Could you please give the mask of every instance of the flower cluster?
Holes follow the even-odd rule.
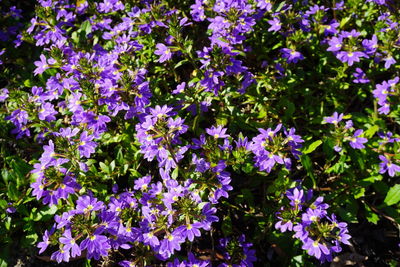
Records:
[[[395,78],[388,81],[384,81],[380,84],[377,84],[375,90],[373,90],[373,94],[376,99],[377,99],[378,103],[379,107],[380,106],[378,110],[380,114],[389,114],[390,110],[390,104],[389,97],[395,96],[399,97],[399,93],[400,91],[398,89],[399,77],[395,77]]]
[[[284,128],[282,130],[282,124],[279,124],[275,129],[269,128],[267,130],[259,129],[260,134],[253,138],[250,147],[251,150],[254,154],[255,165],[262,171],[271,172],[272,168],[277,164],[285,165],[286,168],[290,170],[292,165],[292,161],[289,156],[290,153],[295,159],[299,159],[301,144],[304,142],[299,135],[295,135],[295,129],[291,128],[288,130]]]
[[[351,238],[346,224],[329,213],[323,196],[342,188],[344,183],[355,183],[342,191],[356,207],[360,197],[374,198],[371,203],[399,204],[397,199],[363,186],[355,177],[387,177],[380,188],[391,188],[400,172],[400,140],[396,132],[398,121],[400,28],[394,2],[385,0],[354,0],[354,6],[363,6],[353,15],[347,2],[311,1],[225,0],[217,1],[195,0],[179,4],[173,1],[71,0],[38,0],[32,11],[19,9],[30,1],[1,0],[0,41],[6,49],[0,49],[0,115],[6,133],[9,129],[18,141],[10,145],[8,137],[0,138],[2,177],[0,195],[8,196],[0,205],[8,221],[0,232],[9,232],[11,217],[30,209],[21,206],[35,199],[45,204],[24,217],[24,221],[36,220],[45,208],[55,218],[54,226],[49,225],[37,247],[54,261],[66,263],[79,256],[100,260],[128,250],[120,266],[146,266],[162,264],[169,266],[253,266],[257,260],[255,251],[266,241],[243,235],[236,239],[237,232],[246,232],[241,225],[228,236],[229,217],[257,222],[255,233],[269,233],[271,210],[278,210],[275,228],[282,232],[291,231],[307,253],[322,261],[330,261]],[[330,191],[312,198],[313,192],[295,188],[286,192],[288,204],[275,208],[268,207],[293,184],[292,175],[315,188],[327,185]],[[213,242],[213,233],[225,236],[206,260],[200,256],[200,244]],[[322,116],[335,110],[343,110],[350,115],[335,112],[330,116]],[[30,189],[25,195],[17,191],[24,186]],[[31,146],[20,154],[20,144]],[[20,162],[32,164],[32,168],[18,166]],[[31,175],[31,181],[24,183],[25,175]],[[374,208],[367,220],[374,220]],[[338,173],[336,177],[325,177],[332,172]]]
[[[379,165],[380,169],[379,168],[379,173],[384,173],[388,172],[389,176],[393,177],[400,172],[400,160],[396,156],[400,151],[400,138],[393,136],[392,132],[383,133],[381,132],[378,134],[380,138],[378,152],[380,153],[379,158],[381,162]]]
[[[329,208],[329,205],[323,202],[323,197],[318,197],[312,202],[313,193],[311,189],[307,192],[301,189],[295,188],[290,190],[286,193],[286,197],[290,202],[288,207],[282,207],[276,215],[279,220],[274,227],[282,232],[290,231],[294,233],[294,237],[298,239],[303,243],[302,247],[308,254],[317,258],[322,262],[328,261],[332,261],[333,254],[342,251],[341,244],[349,244],[350,235],[348,234],[347,223],[339,222],[334,214],[328,215],[327,209]]]
[[[219,241],[219,249],[224,252],[222,253],[224,260],[223,258],[224,263],[219,264],[218,267],[239,266],[245,266],[252,267],[254,262],[256,261],[255,250],[250,248],[254,245],[245,241],[245,235],[241,235],[238,239],[226,238],[221,238]]]
[[[354,129],[352,120],[343,120],[345,114],[341,113],[334,112],[332,116],[328,117],[324,117],[324,123],[326,123],[334,125],[336,127],[332,133],[334,139],[336,143],[335,142],[334,150],[338,152],[342,151],[343,142],[349,142],[349,145],[354,149],[361,149],[365,148],[364,144],[368,141],[365,137],[361,137],[364,131],[361,129]]]
[[[328,41],[329,47],[327,50],[333,52],[339,60],[351,66],[356,62],[360,62],[360,58],[368,58],[367,54],[359,50],[358,45],[357,38],[360,37],[361,33],[356,31],[357,30],[353,30],[349,32],[347,31],[343,31],[338,34],[337,37],[333,37]],[[370,48],[371,50],[374,49],[374,44],[365,45],[366,49]]]

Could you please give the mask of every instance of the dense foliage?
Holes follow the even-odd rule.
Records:
[[[1,170],[0,191],[0,266],[17,264],[38,265],[65,262],[88,266],[281,266],[365,264],[371,266],[395,266],[400,259],[399,242],[400,212],[400,79],[400,3],[393,0],[300,1],[238,0],[53,0],[23,1],[1,0],[0,35],[0,166]]]

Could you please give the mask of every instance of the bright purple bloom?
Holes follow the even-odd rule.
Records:
[[[41,74],[47,69],[51,67],[49,66],[56,63],[56,61],[55,60],[51,58],[47,60],[45,56],[43,55],[44,54],[40,55],[40,61],[35,61],[34,63],[37,68],[35,69],[34,73],[35,75],[40,74]]]
[[[324,117],[324,122],[336,125],[341,121],[343,117],[343,113],[339,114],[336,112],[335,111],[331,117]]]
[[[175,250],[179,251],[181,248],[180,244],[184,242],[184,240],[177,231],[172,232],[174,233],[167,233],[164,238],[161,242],[159,249],[159,254],[167,256],[165,257],[170,257],[174,252]]]
[[[81,242],[80,247],[81,250],[87,249],[88,254],[88,258],[93,258],[97,260],[100,259],[100,256],[106,256],[108,255],[108,251],[111,247],[106,236],[94,233]]]
[[[93,136],[88,135],[87,131],[85,131],[81,133],[80,138],[78,145],[78,147],[81,157],[91,158],[90,157],[90,155],[95,152],[95,147],[96,149],[97,143],[91,140],[95,139],[94,138]]]
[[[0,89],[0,102],[3,102],[8,98],[9,94],[9,90],[6,88],[2,88],[4,89]]]
[[[268,21],[268,23],[272,26],[270,27],[269,27],[268,31],[272,31],[276,32],[280,30],[282,26],[281,22],[280,22],[279,18],[275,17],[273,19]]]
[[[322,254],[329,255],[330,255],[330,251],[328,249],[325,245],[320,243],[317,241],[310,238],[306,238],[303,242],[304,242],[302,248],[307,251],[308,254],[312,256],[314,256],[318,259],[320,259],[322,258]]]
[[[296,207],[300,205],[304,202],[304,194],[303,190],[298,190],[296,187],[293,191],[293,192],[288,191],[287,196],[287,197],[290,201],[290,205],[294,207]]]
[[[384,67],[387,69],[389,69],[391,65],[395,64],[396,62],[396,60],[390,55],[388,55],[388,56],[384,58],[385,63]]]
[[[352,148],[356,149],[360,149],[365,148],[365,147],[366,146],[362,145],[368,141],[366,138],[360,137],[359,136],[363,134],[363,130],[359,129],[360,130],[356,130],[353,136],[354,137],[350,137],[350,143],[349,143]]]
[[[214,137],[215,139],[222,138],[226,138],[230,136],[226,134],[227,129],[225,128],[221,128],[224,127],[220,125],[216,127],[214,126],[210,127],[212,128],[207,128],[206,131],[209,135]]]
[[[87,213],[93,211],[101,210],[104,207],[103,202],[97,200],[96,198],[92,198],[91,196],[86,195],[78,198],[77,202],[76,211],[80,213]]]
[[[71,255],[72,257],[76,257],[81,255],[81,251],[80,247],[76,244],[76,240],[71,236],[71,231],[68,229],[64,231],[64,235],[63,236],[59,238],[60,243],[64,244],[63,249],[66,250],[71,250]]]
[[[360,58],[364,57],[366,58],[368,57],[365,53],[357,51],[340,51],[336,56],[338,59],[345,63],[348,63],[349,66],[352,66],[354,62],[360,62]]]
[[[156,46],[157,50],[156,48],[155,54],[160,56],[158,62],[162,63],[172,58],[172,53],[170,49],[168,47],[161,43],[158,43]]]
[[[379,155],[379,159],[381,160],[379,173],[384,174],[382,173],[388,172],[389,176],[394,177],[396,174],[400,172],[400,166],[393,163],[389,157],[381,155]]]
[[[280,50],[283,54],[282,55],[283,58],[286,58],[288,63],[296,63],[300,60],[303,60],[304,58],[302,54],[301,53],[291,49],[287,48],[283,48]]]
[[[366,75],[363,71],[362,69],[358,68],[356,68],[355,73],[354,71],[353,76],[356,78],[352,81],[355,83],[359,83],[363,84],[365,83],[369,83],[370,81],[366,76]]]
[[[51,255],[51,259],[54,260],[55,260],[59,263],[63,262],[61,261],[68,262],[70,258],[70,252],[69,250],[65,250],[62,248],[61,248],[55,252]]]

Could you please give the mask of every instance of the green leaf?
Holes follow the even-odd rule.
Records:
[[[179,169],[177,168],[175,168],[171,175],[171,178],[176,179],[178,177],[179,173]]]
[[[308,175],[311,179],[312,181],[312,187],[315,188],[316,186],[316,180],[315,176],[313,172],[313,167],[312,162],[309,156],[305,155],[302,155],[301,158],[301,163],[304,168],[306,171]]]
[[[340,23],[340,28],[344,28],[342,27],[349,22],[351,18],[352,17],[346,17],[342,19]]]
[[[357,199],[363,197],[365,194],[365,188],[356,188],[354,192],[353,191],[354,195],[354,198]]]
[[[86,21],[82,23],[81,28],[80,28],[82,32],[84,32],[87,36],[87,34],[91,33],[92,29],[92,28],[91,24],[89,20],[86,20]]]
[[[308,154],[312,152],[319,146],[323,143],[321,140],[318,140],[314,142],[305,147],[304,148],[302,151],[303,154]]]
[[[99,165],[101,169],[103,172],[108,174],[109,173],[110,173],[109,167],[104,163],[102,162],[100,162]]]
[[[396,185],[390,188],[384,200],[384,203],[389,206],[398,203],[400,200],[400,184],[396,184]]]
[[[378,224],[377,223],[379,220],[379,216],[375,213],[373,212],[369,206],[365,204],[364,207],[365,205],[365,216],[368,221],[374,224]]]
[[[369,129],[365,131],[364,136],[368,139],[372,137],[379,129],[379,126],[377,125],[375,125],[369,128]]]

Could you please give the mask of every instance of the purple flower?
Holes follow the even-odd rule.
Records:
[[[292,221],[288,219],[284,219],[280,216],[280,212],[277,213],[277,217],[279,220],[275,225],[275,227],[276,229],[281,231],[282,233],[288,231],[292,231],[294,225]]]
[[[184,240],[177,231],[172,232],[174,233],[167,233],[164,238],[161,242],[159,249],[159,254],[167,256],[165,257],[170,257],[174,252],[175,250],[179,251],[181,248],[180,244],[184,242]]]
[[[335,111],[331,117],[324,117],[324,122],[336,125],[341,121],[343,117],[343,113],[339,114],[336,112]]]
[[[288,191],[287,196],[287,197],[290,201],[290,205],[294,207],[296,207],[300,205],[300,204],[304,202],[304,194],[303,190],[298,190],[296,187],[293,191],[293,192]]]
[[[34,63],[37,68],[35,69],[34,73],[35,75],[40,74],[41,74],[47,69],[51,67],[49,66],[56,63],[56,61],[55,60],[51,58],[47,60],[45,56],[42,54],[40,57],[40,61],[35,61]]]
[[[40,120],[52,121],[56,119],[57,118],[53,115],[57,115],[57,113],[54,108],[54,106],[50,103],[46,102],[48,103],[44,103],[39,111],[38,116]]]
[[[206,130],[207,134],[214,137],[216,139],[221,138],[225,138],[229,137],[229,135],[225,134],[227,130],[226,128],[221,128],[224,127],[220,125],[216,127],[214,126],[210,127],[212,128],[207,128]]]
[[[180,227],[176,228],[177,233],[181,233],[180,234],[183,238],[187,238],[189,241],[193,241],[195,236],[197,237],[201,236],[201,233],[199,229],[202,227],[202,224],[198,222],[196,222],[196,223],[179,226]]]
[[[310,238],[306,238],[303,242],[303,244],[302,248],[307,251],[308,254],[312,256],[314,256],[318,259],[321,259],[322,257],[322,253],[326,255],[330,255],[330,251],[328,249],[325,245],[320,243],[316,240],[314,240]]]
[[[6,88],[4,88],[0,90],[0,102],[4,102],[9,96],[9,90]]]
[[[378,47],[378,40],[376,35],[373,35],[371,40],[366,39],[362,41],[362,44],[365,50],[365,53],[369,55],[371,55],[375,53]]]
[[[282,26],[281,22],[280,22],[279,18],[275,17],[273,19],[268,21],[268,23],[272,26],[270,27],[269,27],[268,31],[272,31],[276,32],[280,30]]]
[[[89,135],[89,137],[87,131],[85,131],[81,133],[80,138],[78,145],[78,149],[80,153],[80,156],[83,157],[90,158],[90,155],[95,152],[95,149],[97,145],[97,143],[93,141],[94,137]]]
[[[301,53],[291,49],[287,48],[283,48],[280,50],[283,54],[282,57],[287,59],[287,62],[290,63],[296,63],[300,60],[303,60],[304,58],[302,54]]]
[[[366,146],[362,145],[368,141],[366,138],[360,137],[359,136],[363,134],[363,130],[359,129],[360,130],[356,130],[353,136],[354,137],[350,137],[350,146],[354,149],[359,149],[366,148],[364,147]]]
[[[337,28],[341,25],[336,20],[332,20],[331,23],[325,26],[324,34],[327,35],[333,35],[338,33],[338,32]]]
[[[160,56],[158,62],[162,63],[172,58],[172,53],[170,49],[163,44],[162,43],[158,43],[156,46],[157,50],[156,48],[155,54]]]
[[[369,83],[370,81],[366,76],[366,75],[363,71],[362,69],[358,68],[356,68],[355,73],[354,71],[353,76],[356,78],[352,81],[355,83]]]
[[[270,1],[268,0],[256,0],[257,6],[260,10],[271,11],[272,7],[272,5]]]
[[[76,210],[79,213],[87,213],[93,211],[101,210],[104,207],[103,202],[99,201],[98,202],[96,198],[92,198],[91,196],[85,195],[87,196],[83,196],[79,197],[76,203],[77,203]]]
[[[80,247],[81,250],[87,249],[88,254],[88,258],[93,258],[97,260],[100,259],[100,256],[106,256],[108,255],[108,251],[111,247],[106,236],[94,233],[81,242]]]
[[[389,157],[387,156],[379,155],[379,159],[381,160],[379,173],[384,174],[382,173],[388,172],[389,176],[393,177],[397,174],[396,173],[400,172],[400,166],[393,163]]]
[[[332,37],[332,39],[328,42],[329,46],[327,50],[328,51],[334,52],[339,51],[342,49],[343,38],[339,37]]]
[[[55,229],[54,230],[54,226],[50,231],[46,230],[43,236],[43,241],[38,243],[37,247],[40,248],[39,254],[43,253],[47,248],[50,243],[49,237],[50,239],[50,237],[53,233]]]
[[[360,58],[363,57],[368,57],[365,53],[358,51],[340,51],[336,56],[338,59],[345,63],[348,62],[346,63],[350,66],[352,66],[354,62],[360,62]]]
[[[60,263],[63,261],[68,262],[70,258],[70,254],[69,250],[66,250],[62,248],[60,248],[60,249],[52,254],[51,257],[52,260],[56,260],[59,264]]]
[[[384,58],[385,63],[384,67],[387,69],[389,69],[391,65],[395,64],[396,62],[396,60],[390,55],[388,55],[388,56]]]
[[[60,243],[64,244],[63,249],[66,250],[71,250],[71,256],[74,257],[79,256],[81,255],[81,251],[80,247],[76,244],[76,240],[71,236],[71,231],[68,229],[64,231],[64,235],[63,236],[59,238]]]
[[[154,235],[154,232],[150,231],[151,232],[145,233],[143,235],[143,242],[148,245],[149,245],[154,248],[156,248],[160,243],[157,237],[157,236]]]

